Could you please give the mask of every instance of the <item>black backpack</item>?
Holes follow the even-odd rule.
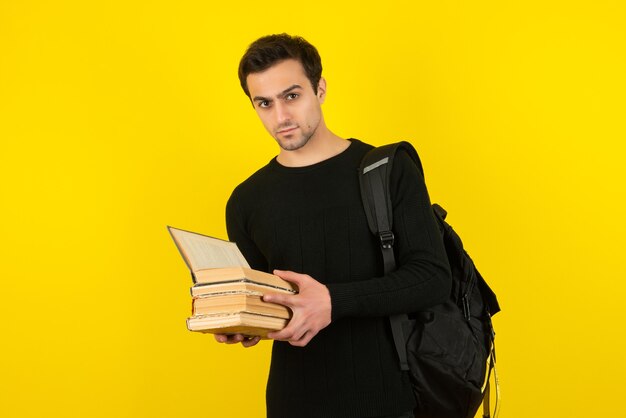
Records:
[[[494,333],[490,317],[500,310],[496,296],[481,276],[464,248],[460,238],[445,220],[447,212],[437,204],[432,204],[433,214],[441,232],[452,273],[452,289],[448,301],[424,311],[390,317],[391,328],[402,371],[408,369],[418,406],[415,411],[415,418],[473,418],[484,399],[484,417],[489,417],[489,377],[495,364]],[[385,274],[396,268],[393,246],[392,218],[392,206],[389,186],[394,157],[401,149],[409,155],[423,174],[421,163],[418,154],[409,142],[401,142],[372,149],[366,154],[362,161],[359,173],[361,193],[370,229],[380,240]],[[498,409],[497,400],[500,394],[496,392],[496,415]]]

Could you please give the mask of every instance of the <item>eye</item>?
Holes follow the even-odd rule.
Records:
[[[262,108],[266,108],[270,106],[270,101],[266,100],[263,100],[258,102],[258,107]]]
[[[289,93],[286,97],[287,100],[293,100],[300,96],[299,95],[298,93]]]

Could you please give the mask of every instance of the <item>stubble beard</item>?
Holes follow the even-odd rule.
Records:
[[[280,148],[286,151],[294,151],[302,148],[306,145],[316,132],[316,129],[311,129],[306,131],[302,130],[300,137],[296,139],[281,140],[277,134],[275,138],[278,143]]]

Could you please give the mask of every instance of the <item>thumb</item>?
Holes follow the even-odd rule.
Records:
[[[291,271],[275,270],[274,269],[273,274],[278,276],[283,279],[287,281],[295,284],[299,286],[305,281],[307,276],[303,274],[298,273]]]
[[[265,302],[273,303],[285,306],[291,308],[293,307],[293,296],[289,295],[282,294],[276,293],[267,293],[262,296],[262,300]]]

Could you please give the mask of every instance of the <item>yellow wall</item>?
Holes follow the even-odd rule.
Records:
[[[232,188],[277,152],[239,87],[235,67],[246,46],[260,35],[285,31],[306,36],[322,52],[329,89],[325,110],[328,125],[340,135],[357,137],[375,144],[409,138],[420,150],[432,199],[444,205],[478,265],[498,293],[504,311],[495,318],[501,382],[503,389],[502,417],[562,417],[617,416],[625,387],[623,238],[626,234],[624,192],[626,65],[626,11],[622,1],[471,1],[315,2],[109,1],[105,2],[0,0],[0,227],[2,231],[0,309],[0,417],[263,417],[269,342],[249,350],[217,345],[212,337],[187,332],[184,321],[190,310],[189,275],[166,230],[166,224],[225,237],[223,207]]]

